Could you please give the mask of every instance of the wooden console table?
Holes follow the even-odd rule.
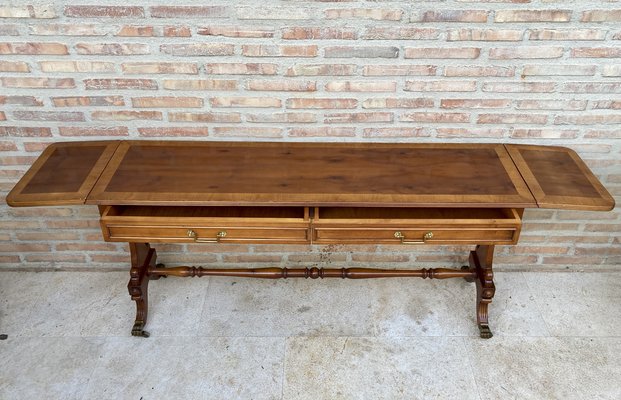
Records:
[[[391,144],[198,142],[159,141],[93,141],[56,143],[46,149],[6,198],[10,206],[43,206],[90,204],[99,205],[101,226],[105,241],[129,242],[131,257],[129,292],[138,307],[132,334],[146,337],[148,281],[165,276],[225,276],[267,278],[378,278],[382,277],[463,278],[476,284],[476,317],[482,338],[492,337],[488,322],[488,306],[495,293],[492,268],[494,245],[517,245],[524,208],[552,208],[606,211],[614,208],[614,200],[576,153],[567,148],[521,145],[485,144]],[[230,269],[187,266],[169,267],[156,263],[156,253],[150,243],[205,243],[208,250],[209,243],[356,244],[361,243],[407,245],[476,244],[470,254],[469,265],[456,269],[385,270],[370,268],[281,268]]]

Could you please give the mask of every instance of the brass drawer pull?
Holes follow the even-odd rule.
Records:
[[[226,237],[227,233],[226,231],[220,231],[216,234],[216,238],[214,239],[206,239],[198,238],[197,234],[194,230],[190,229],[187,232],[187,236],[194,239],[194,242],[201,243],[217,243],[221,241],[219,240],[225,237]]]
[[[400,240],[402,244],[423,244],[428,240],[433,238],[433,232],[428,232],[424,234],[422,240],[407,240],[406,241],[405,236],[401,231],[397,231],[394,233],[394,237]]]

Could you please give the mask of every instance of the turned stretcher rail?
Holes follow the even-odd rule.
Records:
[[[282,268],[274,267],[247,269],[239,269],[207,268],[191,266],[179,266],[177,267],[156,267],[148,269],[148,274],[153,277],[164,276],[191,277],[215,276],[241,277],[271,279],[288,278],[309,278],[313,279],[324,278],[363,279],[397,277],[416,277],[433,279],[464,278],[474,279],[477,273],[470,269],[458,269],[439,268],[412,270],[396,269],[392,270],[367,268]]]

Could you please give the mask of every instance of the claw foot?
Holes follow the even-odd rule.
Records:
[[[493,335],[488,325],[479,325],[480,333],[480,337],[484,339],[488,339],[492,337]]]
[[[148,332],[143,330],[144,326],[144,322],[136,322],[133,327],[131,333],[132,336],[142,337],[146,338],[150,336]]]

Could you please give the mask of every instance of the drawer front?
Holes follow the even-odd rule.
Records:
[[[310,243],[309,230],[305,228],[293,227],[214,227],[173,226],[108,224],[102,224],[105,238],[110,241],[141,242],[145,241],[150,242],[219,243]]]
[[[379,228],[342,228],[314,227],[313,232],[313,243],[327,243],[393,244],[397,245],[402,244],[512,244],[517,242],[519,231],[515,228],[456,228],[452,229],[442,228],[405,228],[401,227]]]

